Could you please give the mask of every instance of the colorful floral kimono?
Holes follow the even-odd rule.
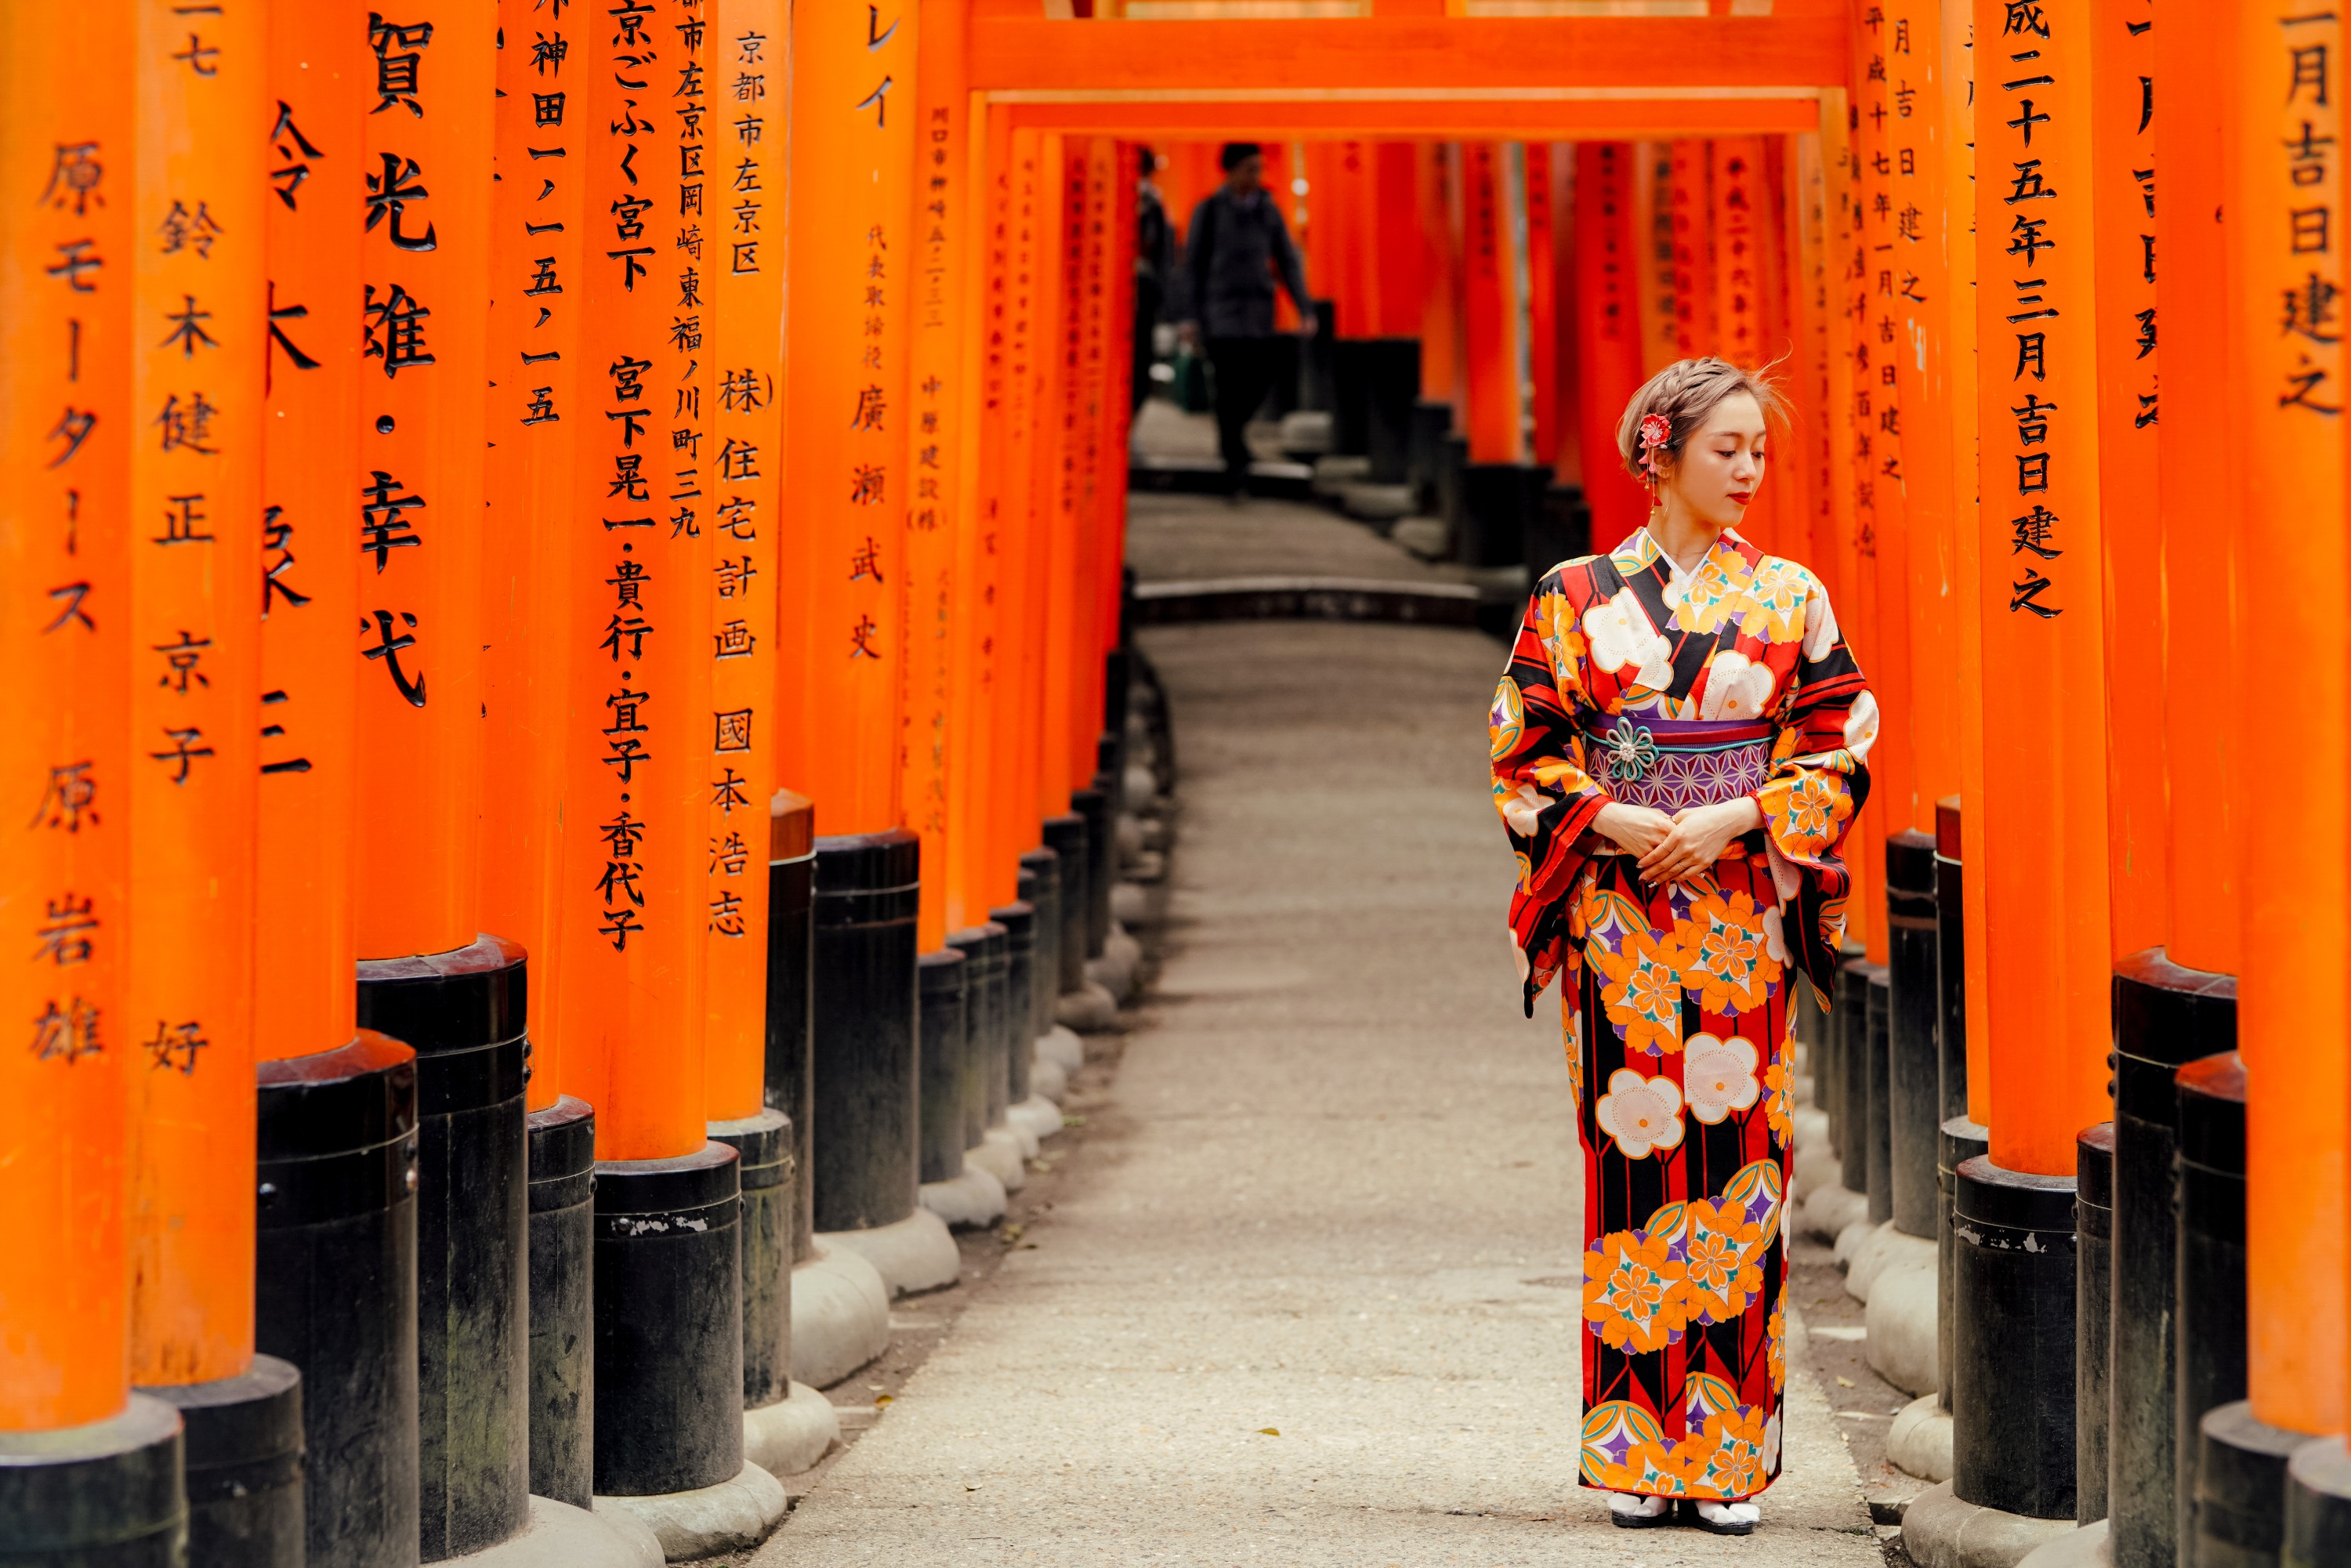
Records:
[[[1804,973],[1826,1003],[1849,884],[1838,849],[1866,794],[1865,760],[1876,731],[1876,708],[1816,578],[1726,531],[1693,574],[1684,574],[1642,529],[1608,555],[1565,562],[1538,583],[1491,709],[1492,789],[1519,863],[1510,918],[1528,1006],[1555,975],[1562,977],[1565,1044],[1585,1156],[1584,1395],[1580,1476],[1586,1487],[1727,1501],[1760,1493],[1778,1473],[1784,1365],[1782,1209],[1792,1149],[1791,969]],[[1744,796],[1757,800],[1764,821],[1693,886],[1646,887],[1632,856],[1592,830],[1611,800],[1673,811]]]

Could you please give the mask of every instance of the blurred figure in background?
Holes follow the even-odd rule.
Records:
[[[1152,370],[1157,357],[1156,331],[1167,301],[1167,287],[1175,274],[1173,234],[1161,193],[1153,178],[1157,167],[1157,154],[1147,146],[1139,150],[1134,272],[1135,283],[1133,326],[1132,411],[1139,411],[1153,386]]]
[[[1275,200],[1263,187],[1263,159],[1256,142],[1226,143],[1219,159],[1226,183],[1196,206],[1188,229],[1183,332],[1190,342],[1204,340],[1215,379],[1216,418],[1228,486],[1236,505],[1245,498],[1250,455],[1245,441],[1245,426],[1267,396],[1278,363],[1274,326],[1276,274],[1298,308],[1305,333],[1312,334],[1316,324],[1300,256]]]

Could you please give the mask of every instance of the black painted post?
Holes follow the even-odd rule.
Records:
[[[1867,1218],[1873,1226],[1882,1225],[1894,1218],[1892,1161],[1892,1113],[1889,1051],[1890,975],[1886,966],[1866,965],[1865,973],[1866,1119],[1865,1123]]]
[[[1965,963],[1964,877],[1961,858],[1961,800],[1957,795],[1938,800],[1935,840],[1936,913],[1938,926],[1936,980],[1938,998],[1939,1124],[1968,1116],[1967,1028]]]
[[[1891,1218],[1901,1233],[1924,1238],[1936,1236],[1936,1169],[1940,1117],[1939,998],[1937,974],[1938,933],[1933,838],[1913,829],[1888,835],[1886,848],[1888,925],[1888,1023],[1887,1044]]]
[[[2075,1377],[2077,1522],[2086,1526],[2108,1517],[2108,1386],[2110,1369],[2114,1125],[2103,1121],[2077,1135]]]
[[[1079,902],[1079,926],[1084,958],[1101,957],[1108,933],[1113,846],[1110,802],[1098,776],[1093,786],[1071,791],[1071,812],[1084,821],[1083,896]]]
[[[816,839],[813,1072],[814,1227],[818,1233],[872,1228],[904,1220],[914,1211],[918,1181],[919,1068],[916,933],[919,839],[902,829],[881,833]]]
[[[416,1051],[419,1124],[417,1240],[420,1556],[427,1563],[473,1552],[513,1537],[528,1526],[529,1377],[527,1258],[528,1177],[525,1092],[527,969],[520,945],[486,934],[472,945],[446,953],[359,963],[358,1021],[409,1043]]]
[[[1409,413],[1406,483],[1414,489],[1416,507],[1434,512],[1437,509],[1440,472],[1445,461],[1444,444],[1451,428],[1452,412],[1449,403],[1419,401],[1416,394]]]
[[[1954,1218],[1958,1168],[1967,1160],[1988,1153],[1988,1130],[1962,1115],[1946,1121],[1938,1132],[1938,1390],[1942,1409],[1953,1409],[1957,1240]]]
[[[256,1343],[257,1350],[295,1364],[304,1375],[306,1552],[309,1563],[364,1568],[405,1568],[416,1563],[419,1534],[417,1293],[418,1064],[413,1050],[373,1030],[364,1030],[347,1047],[303,1057],[258,1062]]]
[[[162,1399],[135,1392],[120,1415],[62,1432],[0,1432],[0,1544],[10,1568],[188,1568],[188,1502],[183,1488],[183,1425],[180,1411]]]
[[[2075,1338],[2074,1178],[2010,1172],[1980,1155],[1958,1169],[1955,1199],[1957,1302],[1953,1372],[1953,1494],[1961,1501],[2035,1519],[2071,1520],[2076,1513],[2074,1342]]]
[[[529,1169],[528,1232],[530,1367],[530,1492],[585,1510],[592,1505],[594,1398],[592,1329],[594,1122],[592,1108],[576,1097],[560,1096],[553,1106],[527,1116]]]
[[[1020,899],[1033,906],[1031,971],[1033,1009],[1030,1027],[1031,1041],[1046,1035],[1055,1027],[1055,1000],[1061,992],[1061,949],[1066,925],[1061,913],[1061,857],[1050,847],[1040,847],[1022,855],[1019,888]],[[1028,1053],[1020,1052],[1024,1067]]]
[[[1029,1096],[1029,1070],[1036,1033],[1037,988],[1033,965],[1037,922],[1035,909],[1024,895],[1034,887],[1034,876],[1024,870],[1019,885],[1023,898],[989,911],[990,923],[1004,930],[1004,955],[998,985],[1000,998],[997,1005],[997,1040],[992,1051],[1002,1059],[1008,1106],[1024,1103]]]
[[[742,1406],[746,1410],[761,1408],[787,1398],[790,1392],[790,1265],[794,1241],[793,1125],[782,1113],[767,1109],[754,1117],[708,1123],[708,1137],[737,1151],[740,1203],[739,1279],[741,1323]]]
[[[188,1556],[192,1568],[303,1568],[306,1559],[304,1537],[302,1393],[299,1375],[290,1364],[273,1356],[256,1354],[248,1371],[239,1376],[196,1384],[142,1389],[177,1408],[183,1418]],[[0,1534],[1,1561],[15,1561]]]
[[[812,1067],[815,859],[812,805],[806,799],[779,789],[770,801],[769,920],[764,1098],[767,1108],[783,1113],[792,1127],[792,1263],[803,1262],[813,1255],[813,1165],[811,1145],[814,1080]]]
[[[1365,340],[1361,349],[1367,383],[1365,391],[1365,449],[1371,462],[1370,481],[1387,486],[1408,482],[1413,440],[1413,407],[1420,388],[1420,345],[1417,339],[1386,338]]]
[[[2207,1413],[2246,1396],[2247,1358],[2245,1072],[2241,1058],[2233,1051],[2187,1063],[2176,1072],[2177,1186],[2175,1260],[2176,1431],[2194,1435]],[[2177,1537],[2185,1561],[2200,1563],[2204,1548],[2196,1514],[2208,1488],[2199,1470],[2211,1444],[2182,1439],[2177,1458]]]
[[[1042,825],[1045,842],[1059,857],[1059,995],[1081,991],[1085,985],[1084,964],[1088,955],[1086,941],[1091,896],[1089,879],[1091,854],[1088,841],[1088,825],[1082,813],[1075,811],[1046,820]]]
[[[1841,1067],[1841,1181],[1846,1190],[1865,1195],[1868,1190],[1868,1025],[1869,967],[1864,957],[1853,956],[1839,967],[1834,1010],[1830,1021],[1838,1037],[1837,1053]]]
[[[604,1496],[657,1496],[705,1488],[732,1479],[744,1469],[739,1161],[734,1147],[711,1140],[694,1154],[671,1159],[599,1162],[596,1168],[594,1490]]]
[[[2234,979],[2173,965],[2162,949],[2149,949],[2117,961],[2112,982],[2115,1085],[2115,1271],[2109,1421],[2109,1519],[2116,1568],[2169,1568],[2193,1543],[2180,1530],[2194,1499],[2195,1416],[2220,1398],[2200,1403],[2183,1424],[2177,1414],[2175,1197],[2178,1100],[2173,1075],[2183,1063],[2234,1048]]]
[[[921,1059],[919,1106],[919,1181],[925,1184],[951,1181],[962,1176],[967,1139],[967,1101],[970,1092],[979,1086],[966,1074],[969,1051],[967,1000],[967,957],[960,948],[949,947],[920,955],[918,959]]]

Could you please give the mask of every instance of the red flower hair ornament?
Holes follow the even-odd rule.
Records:
[[[1657,460],[1659,453],[1667,446],[1671,438],[1671,423],[1662,414],[1653,413],[1644,417],[1639,427],[1641,463],[1653,478],[1661,477]]]

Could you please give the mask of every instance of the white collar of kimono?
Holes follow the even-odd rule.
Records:
[[[1669,570],[1668,585],[1692,580],[1716,553],[1727,549],[1735,551],[1736,544],[1744,542],[1735,528],[1725,528],[1701,558],[1696,570],[1686,569],[1666,553],[1646,526],[1635,532],[1614,553],[1619,568],[1636,571],[1659,559],[1665,560]]]

